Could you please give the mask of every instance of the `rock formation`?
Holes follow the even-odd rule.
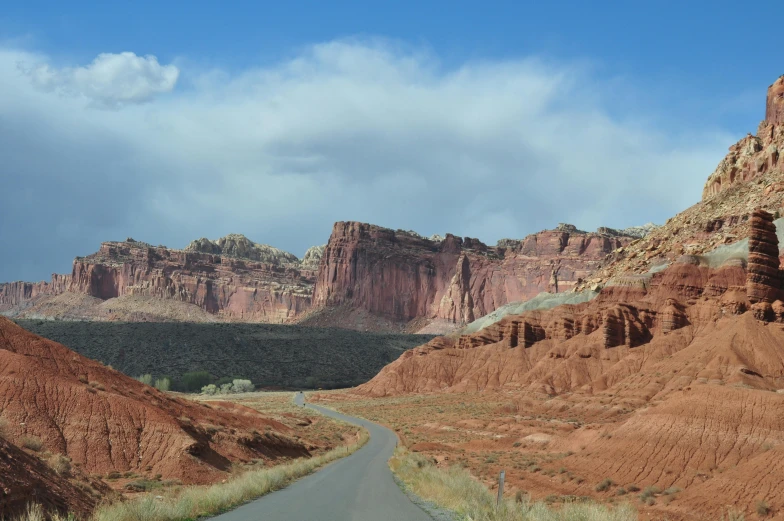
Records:
[[[253,242],[241,234],[230,234],[215,241],[204,238],[191,242],[184,251],[207,253],[257,261],[262,263],[280,266],[290,265],[299,266],[299,260],[294,255],[274,247]]]
[[[714,173],[709,176],[703,191],[703,201],[720,193],[740,183],[745,183],[774,170],[780,172],[784,169],[784,161],[781,157],[784,146],[784,75],[768,88],[765,119],[760,124],[756,136],[749,134],[734,145],[730,147],[730,153],[720,163]]]
[[[43,281],[38,283],[22,282],[21,281],[6,283],[0,283],[0,311],[28,303],[35,300],[40,297],[45,296],[57,295],[67,291],[70,284],[70,275],[65,275],[53,274],[50,282]]]
[[[762,302],[771,303],[779,299],[781,292],[781,273],[779,269],[779,246],[772,214],[763,210],[756,210],[752,215],[750,224],[751,230],[749,241],[749,249],[747,282],[746,286],[748,300],[753,304]]]
[[[418,319],[440,320],[456,324],[470,322],[510,302],[526,300],[544,291],[559,292],[569,291],[580,280],[587,277],[600,266],[608,254],[630,243],[634,238],[606,228],[594,233],[583,232],[570,225],[561,224],[558,228],[531,235],[522,240],[503,239],[496,247],[489,247],[476,239],[459,237],[449,234],[441,241],[434,241],[412,233],[355,222],[337,222],[325,250],[314,294],[314,308],[346,305],[403,322]]]
[[[767,293],[769,279],[750,277],[741,264],[730,260],[721,266],[713,268],[687,255],[667,268],[651,275],[644,284],[607,285],[596,300],[577,305],[562,305],[547,311],[532,311],[508,316],[478,332],[457,337],[440,337],[402,356],[379,373],[374,379],[358,388],[359,394],[384,395],[404,392],[461,391],[503,387],[515,388],[530,387],[549,393],[559,393],[583,388],[607,385],[608,372],[618,368],[614,365],[636,349],[659,349],[671,340],[681,349],[690,343],[695,331],[710,325],[721,316],[738,316],[754,309],[746,295],[764,294],[767,308],[751,315],[767,320],[777,320],[784,312],[784,304],[777,300],[775,309],[770,303],[776,295]],[[767,252],[761,231],[749,246],[751,251]],[[762,212],[755,212],[755,219],[773,226]],[[749,266],[768,266],[758,261],[749,260]],[[754,229],[771,231],[763,223]],[[778,277],[763,270],[765,276]]]
[[[765,120],[770,123],[776,125],[784,125],[784,76],[782,76],[769,87],[767,96],[766,109],[766,115]]]

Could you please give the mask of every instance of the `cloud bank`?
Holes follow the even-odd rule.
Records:
[[[5,245],[0,280],[41,279],[53,271],[69,272],[71,258],[95,251],[101,241],[133,238],[180,248],[201,235],[213,238],[235,231],[302,256],[308,246],[325,242],[335,220],[359,220],[427,234],[449,232],[493,242],[504,237],[516,238],[567,221],[587,230],[602,226],[622,227],[665,219],[699,200],[703,184],[733,138],[693,122],[662,123],[649,104],[641,106],[621,100],[645,99],[645,93],[614,79],[599,78],[584,64],[550,62],[535,58],[467,63],[447,69],[429,52],[366,42],[338,41],[312,46],[277,64],[236,72],[160,63],[154,56],[103,53],[87,66],[58,66],[46,56],[16,49],[0,49],[0,241]]]

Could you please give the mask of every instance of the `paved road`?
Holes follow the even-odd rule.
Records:
[[[318,411],[328,416],[367,428],[371,436],[367,444],[352,455],[332,463],[321,470],[297,481],[288,487],[270,494],[227,513],[213,518],[214,521],[433,521],[429,515],[409,500],[396,484],[387,465],[398,440],[392,431],[369,421],[344,415],[318,406],[304,405],[304,397],[297,393],[295,402]]]

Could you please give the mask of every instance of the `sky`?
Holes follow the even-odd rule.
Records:
[[[48,279],[51,273],[70,273],[72,258],[95,252],[102,241],[134,239],[181,249],[194,239],[238,233],[302,256],[308,247],[326,243],[335,221],[357,220],[429,235],[452,233],[493,243],[502,238],[520,238],[565,221],[587,230],[658,223],[699,201],[705,180],[735,141],[755,129],[764,115],[765,89],[784,72],[777,30],[766,22],[766,13],[778,12],[778,3],[762,1],[749,10],[724,1],[661,2],[644,2],[206,2],[16,2],[0,10],[0,281]]]

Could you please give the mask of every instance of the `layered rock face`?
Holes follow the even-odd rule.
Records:
[[[738,184],[747,182],[772,171],[784,171],[784,162],[782,158],[784,147],[784,75],[768,88],[765,119],[759,126],[757,136],[748,135],[730,148],[730,153],[723,159],[714,172],[707,180],[703,193],[703,201],[708,199]]]
[[[781,288],[782,274],[779,268],[779,246],[772,214],[763,210],[757,210],[751,216],[751,234],[749,238],[749,249],[747,283],[747,295],[750,302],[755,303],[764,302],[771,303],[779,299],[781,295]]]
[[[769,87],[768,91],[766,107],[766,121],[775,125],[780,125],[784,124],[784,76],[782,76]]]
[[[65,275],[53,274],[50,282],[43,281],[38,283],[22,282],[21,281],[6,283],[0,283],[0,311],[24,304],[34,300],[42,296],[58,295],[66,291],[70,285],[71,275]]]
[[[171,299],[192,304],[228,320],[237,320],[281,323],[290,322],[309,308],[316,273],[308,269],[300,269],[296,257],[271,247],[261,248],[247,240],[236,240],[237,236],[230,236],[231,240],[212,242],[194,241],[185,251],[168,249],[134,241],[103,243],[98,253],[75,260],[68,291],[84,294],[104,300],[129,295]],[[241,258],[240,254],[267,261]],[[204,253],[205,249],[216,253]]]
[[[747,312],[752,306],[746,298],[746,271],[740,263],[729,262],[718,268],[711,268],[685,256],[667,269],[652,275],[644,285],[606,287],[595,300],[579,305],[564,305],[545,311],[531,311],[505,317],[498,322],[472,334],[436,338],[427,344],[405,354],[381,371],[377,377],[357,389],[360,394],[381,395],[415,392],[451,391],[472,391],[502,387],[534,389],[552,394],[576,390],[587,386],[603,388],[618,362],[638,348],[666,343],[671,334],[678,333],[678,345],[690,341],[694,331],[725,315],[734,316]],[[682,339],[679,331],[689,330]]]
[[[427,239],[411,232],[397,231],[359,222],[337,222],[334,227],[323,257],[314,294],[314,307],[346,305],[400,321],[419,319],[439,319],[458,324],[470,322],[510,302],[526,300],[544,291],[557,293],[569,290],[599,267],[609,253],[630,243],[634,238],[604,227],[595,233],[583,232],[570,225],[561,225],[556,229],[533,234],[522,240],[504,240],[494,247],[489,247],[476,239],[459,237],[449,234],[442,240]]]

